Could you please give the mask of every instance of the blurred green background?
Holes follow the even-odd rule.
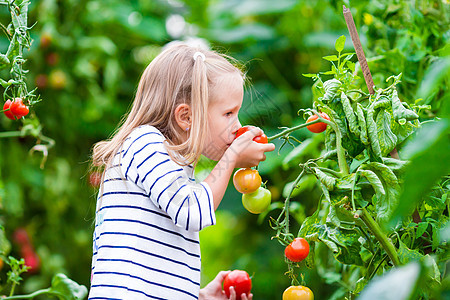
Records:
[[[132,1],[44,0],[30,2],[28,25],[36,24],[31,30],[32,48],[27,52],[28,86],[37,87],[43,101],[33,107],[30,120],[43,126],[42,133],[55,140],[56,144],[49,152],[44,169],[40,168],[42,154],[29,155],[29,151],[36,143],[36,138],[0,138],[0,221],[12,246],[10,254],[20,258],[19,248],[13,237],[16,228],[25,228],[41,261],[38,273],[24,275],[25,281],[18,289],[18,293],[26,293],[48,286],[53,275],[61,271],[79,283],[89,286],[96,190],[89,182],[89,163],[91,147],[111,134],[131,104],[141,73],[166,43],[176,40],[205,45],[234,57],[245,65],[251,85],[247,86],[240,122],[259,126],[270,136],[280,131],[279,127],[291,127],[305,121],[296,112],[301,108],[310,107],[312,102],[311,79],[301,75],[329,69],[329,63],[321,58],[334,52],[334,41],[341,35],[347,35],[346,51],[354,51],[342,13],[342,4],[350,7],[377,87],[385,86],[384,78],[403,72],[403,80],[398,89],[403,101],[432,106],[421,111],[422,121],[442,115],[441,104],[449,100],[448,77],[450,67],[444,68],[438,80],[430,80],[434,62],[450,54],[450,16],[449,1],[375,1],[237,0],[137,0]],[[270,236],[274,233],[269,226],[268,217],[252,215],[242,207],[240,195],[231,184],[217,212],[217,225],[202,231],[202,284],[209,282],[220,270],[243,269],[253,276],[254,299],[280,299],[283,291],[290,283],[285,273],[284,248]],[[301,141],[307,140],[301,155],[289,159],[290,145],[267,155],[267,160],[259,165],[260,173],[272,192],[274,202],[281,199],[285,184],[295,179],[298,171],[293,162],[318,156],[322,149],[323,136],[301,130],[294,135]],[[315,209],[320,192],[314,180],[306,180],[293,200],[298,203],[294,212],[293,228]],[[328,279],[317,270],[302,268],[305,280],[318,299],[342,299],[343,295],[335,293],[340,285]],[[0,116],[0,132],[20,129],[20,124]],[[214,164],[205,159],[200,164],[196,174],[200,180]],[[6,25],[10,20],[6,7],[0,7],[0,21]],[[10,42],[3,35],[0,39],[0,51],[4,54]],[[0,285],[5,283],[7,267],[0,271]],[[8,71],[2,70],[2,78],[8,77]],[[268,214],[274,216],[280,212],[276,209]]]

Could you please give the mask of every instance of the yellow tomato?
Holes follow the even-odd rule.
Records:
[[[303,286],[290,286],[284,291],[282,299],[285,300],[314,300],[314,296],[312,291],[307,287]]]

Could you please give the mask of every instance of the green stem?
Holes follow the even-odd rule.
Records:
[[[370,215],[364,207],[360,216],[362,220],[366,225],[379,242],[388,255],[392,262],[394,266],[399,266],[400,262],[395,248],[393,244],[383,232],[377,222]]]
[[[20,131],[8,131],[6,132],[0,132],[0,138],[19,137],[23,137],[25,135]]]
[[[285,233],[288,234],[289,234],[289,213],[290,199],[294,189],[295,189],[298,183],[302,177],[305,171],[305,169],[302,170],[302,171],[296,179],[293,184],[289,193],[288,197],[286,198],[285,205],[285,219],[286,223],[285,228]]]
[[[50,288],[45,289],[39,290],[27,295],[21,295],[11,296],[3,298],[2,299],[2,300],[19,299],[31,299],[40,295],[45,294],[53,294],[50,292]]]
[[[289,133],[297,130],[310,125],[321,122],[321,120],[319,119],[317,119],[313,121],[308,123],[304,123],[293,127],[291,128],[286,129],[283,131],[273,136],[267,138],[269,142],[280,137],[284,136]]]

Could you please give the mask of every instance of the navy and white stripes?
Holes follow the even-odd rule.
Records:
[[[182,167],[171,160],[163,143],[165,137],[153,126],[142,126],[134,130],[114,159],[113,166],[107,170],[103,184],[103,194],[98,197],[93,246],[92,279],[89,299],[197,299],[200,287],[200,251],[198,231],[215,223],[214,207],[211,190],[206,183],[195,183],[192,166]]]

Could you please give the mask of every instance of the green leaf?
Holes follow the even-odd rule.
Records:
[[[324,94],[322,98],[322,101],[329,101],[333,100],[336,96],[338,90],[342,84],[339,80],[335,79],[331,79],[324,82],[323,85]],[[334,74],[333,70],[328,72],[332,72],[329,74]]]
[[[349,128],[351,132],[358,136],[360,135],[360,130],[358,126],[357,118],[354,112],[349,100],[347,96],[344,92],[341,92],[341,100],[344,112],[348,122]]]
[[[346,38],[343,34],[342,36],[341,36],[337,39],[335,43],[335,47],[336,51],[340,53],[341,52],[344,50]]]
[[[373,171],[369,170],[359,169],[359,174],[367,179],[373,188],[378,198],[379,199],[383,198],[386,193],[384,189],[383,185],[381,181],[378,177]]]
[[[324,172],[317,168],[313,168],[314,171],[316,175],[319,180],[327,189],[327,190],[331,191],[333,190],[336,183],[336,178],[333,177],[324,173]]]
[[[359,300],[370,300],[374,299],[393,300],[408,300],[413,299],[416,289],[420,281],[421,276],[421,267],[419,263],[414,262],[404,266],[392,269],[383,276],[375,278],[371,281],[363,291],[358,299]]]
[[[450,130],[450,123],[447,119],[443,119],[436,122],[423,124],[417,132],[416,136],[404,147],[401,153],[402,157],[411,160],[410,164],[406,167],[403,188],[403,192],[392,216],[390,225],[396,224],[401,218],[411,215],[414,210],[435,183],[444,175],[449,174],[450,165],[442,162],[450,162],[450,141],[448,137]]]
[[[331,55],[329,56],[325,56],[322,58],[328,61],[338,61],[338,57],[335,55]]]
[[[357,109],[356,114],[358,119],[358,123],[360,128],[360,136],[359,136],[361,141],[364,145],[368,145],[369,143],[367,132],[367,126],[364,111],[364,109],[360,103],[357,103]]]
[[[62,300],[69,300],[84,299],[87,295],[88,292],[86,287],[75,282],[68,278],[65,274],[59,273],[54,276],[52,280],[52,285],[50,289],[49,288],[49,293],[53,294]]]
[[[402,264],[406,264],[410,262],[419,260],[424,257],[423,256],[418,250],[412,250],[407,247],[400,239],[399,242],[399,248],[397,252],[398,256],[399,259]]]
[[[368,169],[376,173],[377,176],[380,180],[386,193],[384,195],[377,194],[376,200],[374,204],[376,208],[377,214],[377,219],[380,223],[380,225],[385,225],[393,213],[394,209],[398,206],[399,197],[401,189],[397,178],[395,174],[388,167],[381,163],[376,162],[372,162],[361,167],[364,169]]]
[[[382,155],[384,156],[388,154],[396,147],[397,143],[397,139],[396,135],[392,132],[391,127],[391,115],[387,111],[381,110],[377,115],[376,119],[378,138]]]
[[[420,238],[425,232],[427,230],[428,226],[428,222],[421,222],[420,224],[419,222],[416,232],[416,239]]]
[[[407,121],[411,121],[419,118],[419,116],[413,111],[404,107],[399,98],[396,90],[394,90],[392,96],[392,106],[393,114],[395,121],[399,122],[400,119],[406,119]]]
[[[301,75],[308,78],[312,78],[317,77],[317,74],[308,73],[304,73]]]
[[[378,132],[377,125],[374,119],[374,113],[375,113],[374,109],[369,108],[367,115],[366,121],[367,123],[367,128],[368,136],[372,151],[376,157],[381,158],[381,150],[380,143],[378,139]]]

